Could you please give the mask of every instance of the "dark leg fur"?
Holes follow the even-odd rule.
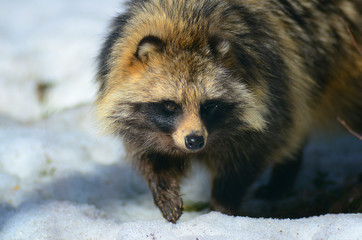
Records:
[[[274,164],[271,176],[268,184],[264,186],[260,187],[256,193],[256,198],[267,199],[281,199],[289,196],[292,192],[298,173],[300,169],[303,157],[303,150],[301,150],[292,157],[284,160],[283,163],[278,164]]]
[[[255,165],[247,164],[241,164],[237,166],[231,164],[232,168],[227,165],[228,169],[224,169],[221,174],[220,172],[214,177],[213,182],[211,200],[211,209],[217,211],[230,215],[241,215],[240,208],[242,199],[246,191],[253,182],[260,171],[264,165],[259,162],[259,164],[253,164]],[[253,162],[258,163],[258,161]]]
[[[140,167],[141,173],[145,179],[153,195],[154,201],[156,205],[161,211],[165,219],[167,219],[169,222],[176,223],[176,222],[182,214],[183,210],[183,204],[182,199],[180,195],[180,190],[179,181],[181,176],[184,171],[185,165],[185,161],[181,160],[176,160],[174,159],[170,160],[162,156],[158,155],[146,155],[142,156]]]

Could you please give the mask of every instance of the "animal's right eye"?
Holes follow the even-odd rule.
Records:
[[[182,114],[182,106],[172,101],[167,100],[165,101],[154,102],[142,103],[138,103],[134,104],[134,108],[136,112],[140,118],[144,118],[148,120],[147,122],[156,127],[163,132],[170,133],[174,131],[175,127],[175,122],[178,117]]]
[[[163,104],[163,105],[166,111],[167,110],[169,112],[174,112],[178,110],[179,108],[179,107],[175,102],[171,101],[165,101]]]

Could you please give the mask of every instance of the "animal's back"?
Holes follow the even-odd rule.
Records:
[[[334,122],[338,118],[343,119],[354,129],[358,131],[362,131],[362,41],[362,1],[358,0],[346,1],[337,0],[335,1],[320,1],[320,11],[328,11],[328,4],[338,7],[332,13],[332,18],[321,18],[318,24],[320,27],[317,33],[321,35],[321,41],[327,41],[332,38],[332,44],[326,49],[333,49],[335,53],[327,55],[326,59],[330,62],[330,66],[322,66],[321,71],[328,70],[325,80],[322,80],[320,96],[313,114],[317,120],[323,120],[327,117]],[[332,30],[329,36],[323,39],[323,34],[326,28],[322,26],[327,23]],[[326,114],[322,117],[320,113]]]
[[[286,45],[286,57],[291,73],[294,77],[296,89],[294,94],[295,98],[296,112],[300,111],[299,120],[303,122],[309,115],[312,121],[307,124],[320,126],[332,122],[337,122],[337,118],[343,119],[356,130],[362,131],[362,4],[362,0],[332,0],[328,1],[322,0],[296,1],[282,0],[264,1],[265,6],[273,12],[270,16],[274,21],[275,27],[280,29],[281,35],[286,37],[282,43]],[[256,3],[248,0],[243,2]]]

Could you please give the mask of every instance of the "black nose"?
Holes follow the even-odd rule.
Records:
[[[203,136],[193,135],[189,135],[185,137],[185,144],[187,149],[194,151],[200,150],[204,145],[204,138]]]

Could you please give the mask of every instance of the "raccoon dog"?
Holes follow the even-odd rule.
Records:
[[[362,99],[362,57],[359,51],[362,43],[362,0],[307,0],[303,1],[283,0],[258,1],[252,0],[134,0],[128,4],[126,12],[115,18],[111,26],[111,31],[104,44],[99,57],[98,79],[100,86],[97,102],[98,115],[105,129],[123,137],[128,152],[151,190],[155,203],[168,221],[175,223],[182,213],[183,206],[179,185],[180,180],[192,161],[200,161],[208,167],[212,176],[211,209],[232,215],[240,214],[240,204],[245,191],[268,163],[275,165],[265,196],[278,197],[290,190],[299,166],[303,146],[312,127],[319,121],[329,118],[341,117],[353,128],[361,127]]]

